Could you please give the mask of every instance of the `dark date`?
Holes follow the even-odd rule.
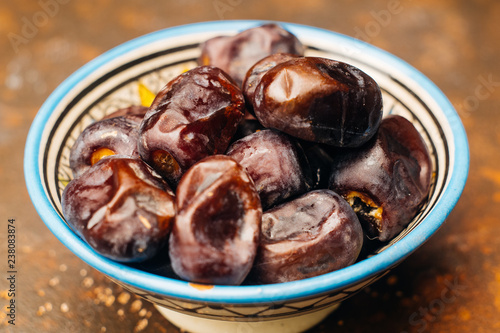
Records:
[[[277,283],[298,280],[324,274],[354,264],[361,250],[363,242],[363,231],[356,215],[346,201],[337,194],[329,190],[316,190],[307,193],[296,199],[269,210],[262,215],[261,240],[254,266],[253,274],[260,283]]]
[[[248,70],[242,85],[242,90],[244,95],[247,102],[247,110],[253,113],[253,108],[252,102],[254,99],[255,90],[261,79],[268,71],[274,67],[279,64],[295,58],[300,57],[299,55],[284,53],[276,53],[268,56],[262,59],[256,63]]]
[[[257,250],[262,211],[259,197],[253,182],[242,166],[229,157],[221,155],[216,155],[205,158],[197,163],[185,173],[178,185],[176,202],[178,211],[170,238],[169,247],[170,258],[173,269],[177,275],[186,280],[194,282],[212,284],[238,285],[244,280],[251,268]]]
[[[307,160],[301,147],[291,138],[285,134],[272,130],[267,129],[256,132],[241,139],[233,143],[225,154],[231,157],[245,168],[255,183],[256,187],[261,199],[262,206],[264,210],[272,206],[282,202],[293,196],[301,194],[311,189],[312,185],[311,171]]]
[[[358,215],[368,236],[383,241],[388,241],[403,229],[415,215],[429,193],[431,181],[432,164],[426,145],[419,133],[409,121],[400,116],[393,115],[384,118],[376,136],[372,141],[360,148],[343,152],[336,155],[333,170],[330,181],[330,188],[343,196],[350,204]]]
[[[245,109],[244,97],[239,89],[223,71],[215,67],[201,66],[182,74],[168,83],[155,98],[140,127],[140,136],[138,145],[139,155],[172,185],[176,185],[183,173],[192,165],[203,158],[211,155],[224,153],[240,122],[243,118]]]
[[[139,136],[139,127],[141,119],[133,115],[127,115],[108,118],[95,122],[84,129],[75,142],[70,151],[70,167],[73,172],[74,177],[78,177],[101,159],[113,155],[121,155],[136,158],[140,158],[137,148],[137,143]]]
[[[253,101],[253,107],[256,117],[265,127],[274,128],[301,139],[341,147],[357,147],[368,141],[377,132],[382,116],[382,98],[380,90],[376,82],[365,73],[355,67],[345,63],[323,58],[313,57],[300,57],[279,64],[269,70],[261,79],[255,90]]]
[[[136,262],[146,260],[153,257],[166,243],[173,223],[176,212],[173,193],[163,179],[141,160],[116,156],[101,160],[67,185],[62,195],[62,207],[64,217],[73,230],[101,255],[114,260],[124,262]]]
[[[259,60],[269,55],[276,53],[288,53],[302,55],[304,51],[304,48],[300,41],[292,34],[278,25],[272,23],[260,26],[243,31],[234,36],[219,36],[208,40],[201,44],[201,55],[198,61],[200,65],[209,65],[219,67],[229,74],[236,82],[240,87],[248,70]]]

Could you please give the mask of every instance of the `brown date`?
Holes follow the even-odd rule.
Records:
[[[206,158],[198,162],[185,173],[178,185],[176,202],[178,210],[169,243],[169,250],[172,267],[176,274],[186,280],[199,283],[238,285],[243,281],[250,270],[256,253],[262,212],[259,198],[252,180],[241,166],[232,159],[223,155],[214,155]]]
[[[256,63],[248,70],[242,85],[242,90],[244,95],[247,102],[247,111],[253,112],[252,106],[252,102],[254,99],[255,90],[262,77],[272,68],[279,64],[284,62],[301,56],[292,54],[284,53],[276,53],[268,56],[262,59]]]
[[[207,156],[224,153],[240,122],[243,118],[245,109],[244,97],[239,89],[227,75],[219,68],[207,66],[201,66],[184,73],[172,80],[159,92],[145,116],[140,128],[140,135],[138,149],[141,157],[166,179],[172,185],[176,185],[183,173],[196,162]]]
[[[219,36],[208,40],[201,44],[201,55],[199,59],[199,64],[215,66],[220,68],[227,72],[236,82],[240,87],[249,68],[261,59],[271,54],[278,53],[288,53],[302,55],[304,51],[304,48],[300,41],[292,34],[275,23],[271,23],[245,30],[234,36]]]
[[[90,168],[78,178],[71,181],[64,190],[62,196],[62,202],[63,214],[71,228],[101,255],[114,260],[124,262],[137,262],[151,258],[166,244],[175,214],[174,194],[163,179],[141,160],[117,156],[113,156],[101,160]]]
[[[341,147],[354,147],[359,146],[368,141],[376,132],[382,118],[382,98],[380,90],[376,82],[365,73],[355,67],[345,63],[323,58],[313,57],[299,57],[279,64],[269,70],[261,79],[255,90],[253,101],[253,107],[256,117],[265,127],[274,128],[301,139]]]
[[[356,215],[344,199],[332,191],[328,190],[316,190],[307,193],[296,199],[285,203],[269,210],[262,215],[261,239],[252,274],[260,283],[276,283],[292,281],[316,276],[340,269],[354,263],[360,253],[363,242],[363,231]]]
[[[72,169],[74,177],[78,177],[102,158],[113,155],[121,155],[135,158],[139,158],[139,154],[137,148],[137,143],[139,136],[139,127],[141,119],[133,115],[127,115],[103,119],[92,124],[85,128],[73,145],[70,152],[70,168]]]
[[[432,164],[426,145],[419,133],[409,121],[400,116],[393,115],[384,118],[375,138],[367,144],[357,149],[345,151],[334,156],[333,170],[330,180],[330,188],[343,196],[350,204],[358,215],[368,236],[383,241],[388,241],[403,229],[412,219],[429,193],[431,181]]]
[[[245,168],[254,182],[261,199],[262,206],[264,210],[276,204],[280,203],[293,196],[301,194],[311,189],[312,182],[310,169],[301,147],[291,138],[285,134],[277,131],[267,129],[256,132],[241,139],[233,143],[225,154],[231,157]]]

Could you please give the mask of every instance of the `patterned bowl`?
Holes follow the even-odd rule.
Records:
[[[469,158],[466,134],[456,111],[438,88],[419,72],[398,58],[363,42],[330,31],[295,24],[281,23],[284,27],[296,35],[306,46],[306,54],[331,58],[347,62],[362,69],[374,78],[382,89],[385,114],[400,114],[410,120],[421,133],[431,152],[434,171],[433,185],[428,201],[406,229],[393,240],[376,250],[369,257],[341,270],[299,281],[269,285],[227,286],[202,286],[150,273],[109,260],[97,254],[68,227],[61,213],[61,192],[72,176],[68,164],[69,151],[75,139],[86,126],[119,108],[141,103],[138,86],[145,86],[151,91],[157,91],[172,78],[185,70],[196,66],[200,43],[213,36],[233,34],[262,23],[255,21],[218,21],[170,28],[140,37],[114,48],[82,67],[57,88],[41,108],[32,125],[27,141],[25,153],[25,177],[30,196],[43,221],[59,240],[84,261],[125,288],[154,303],[160,312],[172,322],[185,330],[195,332],[300,332],[312,327],[324,318],[344,300],[389,272],[394,267],[425,242],[441,225],[456,203],[463,189],[467,177]]]

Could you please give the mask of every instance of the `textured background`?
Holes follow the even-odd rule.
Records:
[[[103,52],[132,38],[163,28],[194,22],[225,19],[261,19],[286,21],[317,26],[360,38],[400,57],[421,71],[439,86],[452,102],[461,116],[469,137],[471,153],[471,167],[467,186],[456,208],[436,235],[386,277],[342,304],[341,308],[310,332],[500,332],[500,223],[500,150],[500,71],[498,34],[500,15],[500,2],[493,0],[422,0],[303,1],[289,0],[142,1],[94,0],[20,0],[0,2],[0,221],[0,330],[20,332],[179,332],[176,328],[161,317],[151,305],[125,292],[65,249],[47,229],[33,208],[25,188],[22,170],[23,148],[30,124],[42,103],[56,86],[75,70]],[[4,308],[8,301],[6,276],[6,232],[8,218],[16,218],[18,256],[17,315],[15,328],[7,325]]]

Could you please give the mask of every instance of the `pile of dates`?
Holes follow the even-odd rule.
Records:
[[[71,228],[100,254],[111,259],[197,283],[237,285],[243,283],[277,283],[308,278],[343,268],[357,262],[365,242],[387,242],[400,232],[413,218],[428,196],[431,180],[431,160],[425,144],[419,133],[409,121],[395,114],[382,118],[382,95],[376,82],[361,70],[346,63],[324,58],[303,56],[304,47],[296,37],[276,24],[265,24],[231,36],[216,37],[203,43],[198,66],[174,78],[157,95],[150,107],[133,106],[120,110],[89,126],[81,134],[71,150],[70,163],[74,177],[62,194],[63,213]]]

